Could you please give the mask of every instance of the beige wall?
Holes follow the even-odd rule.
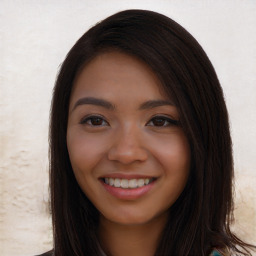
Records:
[[[242,238],[256,243],[256,174],[255,170],[256,162],[256,36],[255,32],[256,20],[256,1],[252,0],[157,0],[134,0],[126,1],[110,0],[106,1],[100,0],[61,1],[53,0],[34,0],[13,1],[1,0],[0,5],[0,34],[1,38],[0,51],[0,159],[0,198],[1,202],[0,213],[0,250],[2,256],[11,256],[34,255],[51,248],[51,226],[49,214],[47,208],[48,201],[47,150],[48,115],[50,103],[51,93],[58,67],[73,44],[88,28],[99,20],[117,11],[129,8],[138,8],[155,10],[173,18],[186,28],[196,37],[208,54],[214,65],[224,89],[230,114],[234,147],[236,181],[237,185],[236,194],[236,208],[235,213],[237,221],[234,228]]]

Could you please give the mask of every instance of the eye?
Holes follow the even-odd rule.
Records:
[[[103,118],[99,116],[89,116],[84,118],[79,122],[82,124],[84,124],[92,126],[105,126],[109,125],[107,121]]]
[[[148,126],[165,127],[173,125],[178,125],[179,123],[179,121],[163,116],[156,116],[152,118],[147,124]]]

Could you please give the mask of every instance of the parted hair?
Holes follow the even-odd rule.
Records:
[[[81,190],[75,178],[71,165],[67,148],[66,138],[69,102],[74,80],[85,65],[98,55],[107,51],[118,51],[135,56],[140,59],[151,68],[161,82],[162,89],[167,96],[173,100],[179,111],[181,124],[190,146],[192,160],[189,179],[183,192],[169,210],[169,220],[164,229],[155,255],[209,255],[214,247],[224,252],[229,250],[243,254],[249,254],[248,245],[236,237],[229,229],[233,219],[233,169],[232,146],[229,128],[228,114],[221,87],[214,69],[206,54],[195,38],[181,26],[171,19],[156,12],[141,10],[126,10],[113,15],[98,23],[87,31],[75,44],[69,52],[61,66],[54,88],[51,110],[49,139],[51,208],[53,225],[54,251],[54,256],[96,256],[100,254],[97,236],[99,214],[97,210]]]

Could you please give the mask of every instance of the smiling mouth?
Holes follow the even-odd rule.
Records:
[[[129,179],[111,178],[102,178],[102,181],[106,184],[113,187],[127,189],[133,189],[143,187],[148,185],[153,182],[157,178],[148,178],[130,179]]]

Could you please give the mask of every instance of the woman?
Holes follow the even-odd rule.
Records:
[[[81,37],[69,52],[62,66],[56,82],[52,103],[50,137],[50,173],[51,203],[54,237],[54,250],[46,255],[115,255],[211,255],[249,254],[248,245],[237,238],[230,230],[233,209],[232,190],[233,168],[231,141],[229,130],[228,115],[219,81],[209,60],[202,48],[188,32],[174,21],[160,14],[149,11],[135,10],[128,10],[116,14],[104,20],[93,27]]]

